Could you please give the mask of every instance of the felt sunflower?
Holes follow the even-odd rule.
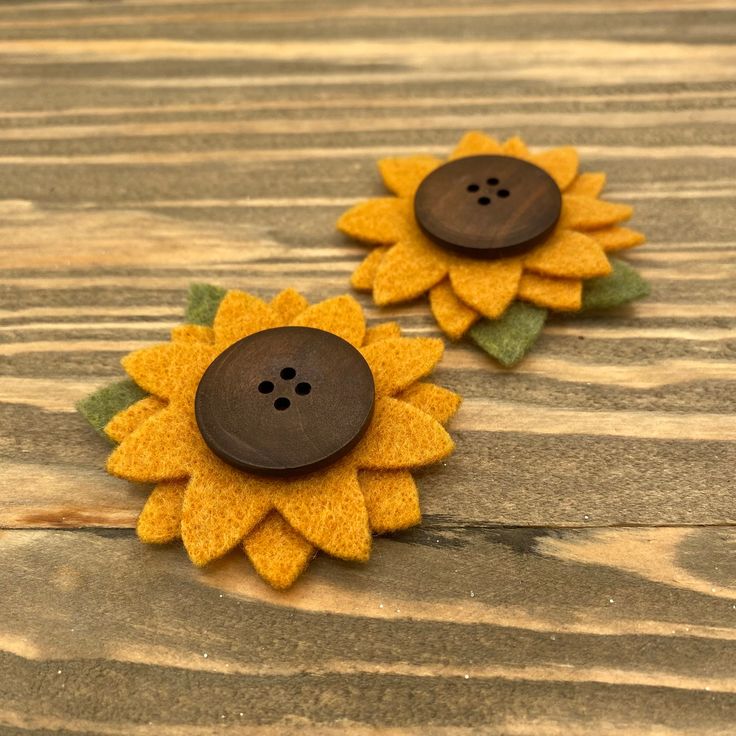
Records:
[[[605,173],[579,173],[577,151],[569,146],[532,154],[519,137],[500,142],[480,132],[469,132],[462,139],[446,162],[428,155],[384,159],[377,164],[384,183],[394,196],[367,200],[346,211],[338,221],[338,228],[348,236],[375,246],[353,274],[351,282],[355,289],[372,292],[375,304],[384,306],[408,301],[428,293],[431,310],[440,328],[454,341],[469,333],[472,339],[506,366],[517,363],[534,343],[550,312],[567,313],[617,306],[649,293],[647,285],[629,265],[609,255],[644,243],[644,235],[621,224],[632,216],[632,207],[599,198],[605,183]],[[490,231],[481,218],[493,212],[516,224],[536,215],[541,206],[520,191],[510,192],[496,176],[487,179],[461,178],[470,162],[481,163],[492,173],[495,167],[519,168],[518,160],[530,164],[522,174],[545,172],[552,197],[558,197],[558,208],[547,229],[523,248],[515,247],[482,253],[450,248],[418,215],[419,189],[443,168],[462,185],[462,194],[476,211],[450,212],[450,217],[465,219],[458,227],[463,228],[474,218]],[[434,200],[440,207],[445,192],[439,191]],[[441,220],[441,214],[429,212],[429,219]],[[449,172],[448,162],[452,162],[459,174]],[[515,210],[521,203],[527,210]]]
[[[181,538],[191,561],[200,567],[240,545],[260,576],[277,589],[288,588],[319,550],[344,560],[367,561],[371,548],[371,535],[404,529],[420,523],[419,498],[410,469],[438,462],[451,452],[454,444],[443,426],[456,411],[460,400],[456,394],[420,379],[428,375],[443,355],[443,344],[438,339],[402,337],[395,322],[367,328],[360,305],[351,296],[341,296],[311,305],[295,290],[285,290],[268,303],[246,293],[199,285],[190,292],[189,323],[173,329],[170,342],[135,351],[122,359],[123,367],[132,380],[105,389],[80,403],[79,410],[117,445],[107,461],[107,472],[127,480],[155,484],[137,522],[137,534],[143,542],[164,543]],[[373,409],[359,441],[339,457],[316,470],[275,476],[244,469],[226,461],[212,450],[200,426],[198,389],[210,367],[253,338],[276,334],[287,325],[336,340],[368,365],[374,386]],[[232,398],[229,386],[221,386],[226,405]]]

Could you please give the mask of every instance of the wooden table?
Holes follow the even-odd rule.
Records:
[[[736,720],[736,363],[734,255],[736,8],[730,0],[625,0],[486,2],[123,0],[111,3],[6,1],[0,7],[0,183],[2,486],[0,513],[0,733],[9,734],[197,735],[217,733],[390,734],[733,734]],[[268,296],[290,283],[315,300],[342,293],[363,251],[334,231],[335,219],[349,204],[381,192],[375,159],[415,152],[446,153],[464,131],[477,127],[502,137],[521,133],[533,146],[578,145],[586,169],[608,171],[610,199],[636,204],[635,224],[651,243],[629,257],[654,287],[649,300],[609,317],[550,324],[533,355],[514,372],[502,372],[469,344],[450,346],[437,379],[466,397],[452,428],[459,449],[446,465],[420,475],[425,523],[415,531],[377,540],[367,567],[319,558],[292,592],[277,595],[257,580],[240,554],[198,571],[177,545],[154,549],[138,543],[133,529],[145,492],[103,473],[107,446],[73,410],[74,401],[121,375],[118,359],[130,349],[164,340],[181,317],[188,283],[207,281]],[[389,312],[412,334],[437,334],[424,302]],[[372,321],[380,313],[361,297]]]

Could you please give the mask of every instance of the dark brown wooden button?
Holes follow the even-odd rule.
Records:
[[[481,155],[454,160],[436,169],[423,180],[416,193],[414,204],[415,218],[423,232],[437,244],[467,256],[486,259],[501,258],[526,252],[550,235],[560,217],[562,200],[560,189],[552,178],[542,169],[528,162],[512,157],[493,155]]]
[[[305,473],[329,464],[348,452],[364,434],[372,416],[375,394],[373,374],[361,353],[348,342],[331,333],[308,327],[281,327],[258,332],[235,343],[214,360],[202,377],[195,397],[195,415],[202,436],[211,450],[229,464],[255,473],[281,475]]]

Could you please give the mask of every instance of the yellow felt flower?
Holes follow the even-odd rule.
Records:
[[[632,208],[627,205],[608,202],[598,198],[606,180],[603,173],[578,173],[578,155],[574,148],[566,147],[532,154],[520,138],[513,138],[502,144],[479,131],[464,135],[449,160],[485,154],[509,156],[525,160],[545,170],[555,181],[562,193],[562,212],[554,231],[542,242],[523,255],[482,261],[441,248],[422,232],[415,219],[413,205],[416,192],[423,180],[444,162],[432,156],[384,159],[378,164],[385,185],[395,196],[369,200],[353,207],[342,215],[337,227],[347,235],[376,246],[353,273],[352,284],[358,290],[371,291],[376,305],[389,305],[413,299],[428,292],[432,312],[442,330],[452,339],[460,339],[481,316],[491,320],[499,319],[516,299],[523,300],[542,308],[565,312],[579,311],[582,307],[583,281],[609,275],[613,269],[606,254],[644,243],[642,234],[619,225],[631,216]]]
[[[456,394],[421,380],[430,373],[443,354],[443,344],[435,339],[401,337],[398,325],[391,322],[367,329],[360,306],[351,296],[341,296],[310,306],[296,291],[286,290],[269,303],[240,291],[228,291],[219,305],[212,327],[190,324],[174,329],[171,342],[133,352],[123,359],[124,370],[150,395],[115,415],[104,430],[118,444],[107,461],[108,472],[127,480],[156,483],[138,520],[137,531],[142,541],[164,543],[181,537],[192,562],[202,566],[240,544],[258,573],[276,589],[291,586],[318,550],[346,560],[366,561],[371,550],[371,533],[391,532],[415,525],[420,521],[418,494],[410,469],[439,461],[452,451],[453,443],[443,426],[461,401]],[[302,475],[279,477],[260,475],[233,467],[212,453],[200,434],[194,413],[195,392],[205,371],[218,355],[238,340],[261,330],[289,325],[317,328],[337,335],[359,349],[373,373],[376,395],[374,412],[366,433],[349,453],[321,470]]]

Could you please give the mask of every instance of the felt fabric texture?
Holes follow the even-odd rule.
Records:
[[[273,587],[279,590],[284,590],[290,587],[304,570],[316,553],[316,549],[299,534],[276,512],[272,512],[243,540],[243,548],[258,574]]]
[[[450,391],[418,380],[427,376],[442,357],[443,343],[435,338],[403,338],[396,322],[366,328],[362,310],[351,296],[336,297],[311,306],[297,293],[287,289],[269,303],[243,292],[225,292],[199,285],[190,292],[194,312],[204,323],[174,328],[171,342],[135,351],[122,360],[135,388],[135,400],[117,401],[118,413],[105,422],[109,436],[119,444],[107,460],[109,473],[128,480],[157,483],[137,522],[141,540],[160,543],[180,537],[193,563],[204,566],[240,544],[258,573],[277,589],[291,585],[317,550],[348,560],[365,562],[370,556],[371,534],[398,529],[419,521],[416,491],[409,471],[439,461],[452,451],[453,443],[443,426],[458,407],[460,398]],[[310,326],[336,333],[362,350],[373,372],[377,393],[374,415],[363,438],[348,454],[329,467],[304,475],[283,478],[255,475],[230,466],[211,453],[198,431],[193,409],[194,393],[207,366],[231,343],[261,329],[289,324]],[[361,482],[362,475],[382,481],[370,484],[368,497]]]
[[[611,258],[613,270],[610,275],[585,282],[583,292],[583,310],[590,310],[606,309],[616,307],[647,296],[650,292],[650,287],[634,268],[619,259]]]
[[[220,303],[225,295],[226,290],[220,287],[214,285],[203,283],[195,283],[190,285],[189,289],[186,313],[186,322],[190,324],[211,326]]]
[[[414,218],[413,199],[423,179],[444,162],[431,156],[384,159],[377,165],[386,188],[396,196],[372,199],[355,205],[340,216],[337,226],[345,235],[375,247],[354,272],[351,282],[355,289],[371,292],[376,305],[383,306],[406,302],[428,293],[432,313],[444,333],[455,341],[469,332],[481,317],[486,322],[501,319],[519,299],[545,310],[578,311],[582,308],[583,282],[612,274],[612,265],[606,253],[633,247],[645,242],[642,234],[619,225],[632,216],[632,207],[599,199],[607,177],[601,172],[579,172],[579,156],[573,147],[563,147],[532,154],[520,137],[501,142],[481,132],[473,130],[463,136],[448,160],[483,154],[496,154],[518,157],[544,169],[556,182],[562,193],[562,213],[556,229],[526,254],[486,262],[441,249],[422,232]],[[510,314],[527,313],[523,307]],[[525,343],[531,333],[525,331]]]
[[[547,311],[534,305],[516,301],[499,320],[483,320],[470,329],[470,338],[503,366],[509,368],[519,363],[535,342],[546,321]]]
[[[117,413],[146,397],[146,392],[130,380],[122,380],[106,386],[78,402],[75,407],[99,433],[105,434],[105,427]]]

